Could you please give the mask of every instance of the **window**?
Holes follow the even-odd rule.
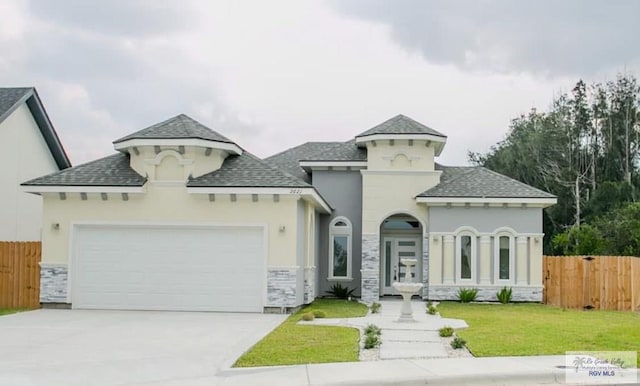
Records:
[[[458,281],[471,281],[475,279],[476,246],[476,235],[469,232],[464,232],[457,235],[456,240],[456,268]]]
[[[511,281],[513,277],[514,253],[513,237],[511,234],[499,234],[494,238],[495,252],[495,277],[496,281]]]
[[[350,221],[343,217],[337,217],[331,223],[330,228],[329,269],[330,267],[329,279],[351,279],[352,231],[352,227]]]

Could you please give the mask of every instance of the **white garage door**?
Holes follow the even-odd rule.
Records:
[[[262,312],[266,260],[263,227],[161,227],[105,226],[77,226],[74,230],[74,253],[72,265],[71,301],[74,308],[96,309]]]

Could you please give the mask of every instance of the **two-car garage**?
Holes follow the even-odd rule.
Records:
[[[198,311],[262,312],[265,297],[266,257],[265,226],[141,225],[111,225],[74,225],[72,236],[72,260],[70,266],[70,298],[73,308],[84,309],[159,310]]]

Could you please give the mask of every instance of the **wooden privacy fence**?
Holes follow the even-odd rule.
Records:
[[[627,256],[543,256],[544,297],[544,303],[567,308],[636,311],[640,311],[640,258]]]
[[[39,263],[41,260],[41,242],[0,242],[0,307],[7,308],[38,308],[40,305],[39,299],[40,285],[40,270]]]

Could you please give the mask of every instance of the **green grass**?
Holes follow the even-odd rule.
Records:
[[[557,355],[570,351],[637,351],[640,347],[640,313],[613,311],[592,311],[571,310],[540,304],[465,304],[449,302],[444,302],[438,305],[438,310],[443,317],[464,319],[470,328],[459,330],[455,333],[465,339],[470,350],[475,356]],[[640,356],[637,363],[640,367]]]
[[[4,315],[11,314],[24,311],[26,311],[29,309],[13,308],[0,308],[0,316]]]
[[[308,306],[294,314],[237,360],[234,367],[244,367],[337,362],[358,361],[359,352],[359,331],[353,328],[341,327],[297,325],[303,313],[315,310],[323,310],[328,318],[335,318],[358,317],[366,315],[368,308],[364,305],[353,301],[326,299],[318,299]]]

